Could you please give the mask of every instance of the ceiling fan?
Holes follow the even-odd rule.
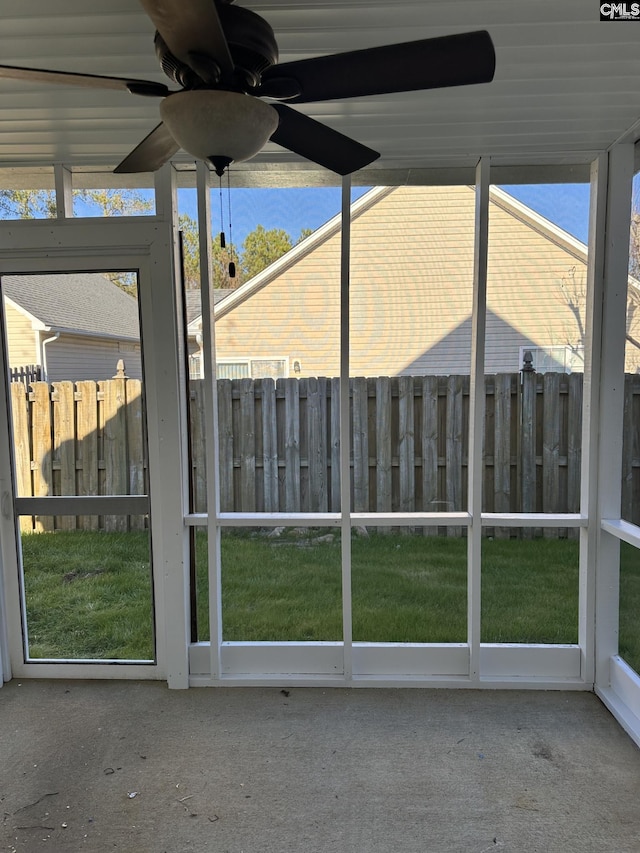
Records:
[[[278,48],[273,30],[264,18],[245,8],[231,5],[234,0],[139,0],[156,29],[155,50],[164,73],[181,88],[173,92],[163,84],[152,81],[0,65],[0,77],[36,82],[121,90],[143,96],[160,97],[161,123],[115,168],[116,173],[156,171],[182,148],[197,158],[209,161],[220,176],[231,162],[250,159],[270,140],[343,176],[374,162],[379,153],[288,106],[292,104],[491,82],[495,69],[495,52],[488,32],[478,31],[342,53],[278,64]]]

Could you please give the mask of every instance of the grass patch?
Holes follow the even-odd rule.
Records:
[[[640,672],[640,550],[626,543],[621,542],[620,549],[620,600],[619,623],[619,654],[635,671]]]
[[[54,533],[24,534],[22,541],[30,656],[34,658],[145,659],[154,659],[152,599],[149,554],[149,535],[145,532],[120,533],[79,531],[58,531]]]
[[[147,532],[113,533],[77,531],[22,536],[31,657],[145,659],[154,658],[148,536]],[[223,634],[224,640],[266,641],[339,641],[342,637],[340,536],[323,530],[285,530],[280,537],[270,537],[263,531],[225,531],[222,538]],[[352,545],[353,636],[356,641],[383,642],[466,642],[467,544],[465,539],[372,533],[367,537],[353,536]],[[483,540],[482,609],[482,642],[577,643],[578,601],[578,543],[574,540]],[[621,556],[620,653],[636,670],[640,670],[640,552],[623,545]],[[208,639],[207,534],[199,530],[196,537],[199,639]]]
[[[482,605],[481,642],[554,643],[578,643],[578,568],[579,548],[577,540],[563,539],[485,539],[482,544]]]
[[[354,538],[352,548],[353,637],[355,641],[379,642],[466,642],[467,580],[466,539],[393,534],[381,535],[373,533],[367,537]]]
[[[224,640],[268,641],[337,641],[342,639],[341,570],[340,537],[338,533],[331,534],[295,529],[275,538],[256,531],[229,532],[222,535],[222,603]],[[207,588],[206,534],[199,533],[205,557],[199,556],[198,563],[201,587]],[[200,596],[199,627],[208,629],[208,608]]]

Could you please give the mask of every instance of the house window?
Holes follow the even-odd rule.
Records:
[[[584,372],[584,347],[572,348],[568,346],[557,346],[537,347],[520,347],[520,365],[524,364],[525,353],[530,352],[533,360],[531,364],[536,373],[557,372],[569,373],[576,372]]]
[[[189,379],[199,379],[203,377],[202,365],[202,361],[200,353],[194,353],[189,356]]]
[[[217,378],[235,379],[244,378],[271,378],[276,379],[288,376],[288,358],[258,359],[246,359],[232,360],[217,360]]]

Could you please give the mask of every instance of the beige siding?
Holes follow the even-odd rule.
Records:
[[[38,356],[36,344],[36,334],[32,326],[32,321],[5,300],[4,304],[9,363],[9,367],[19,367],[38,363]]]
[[[352,221],[351,285],[351,371],[353,375],[468,373],[470,362],[475,192],[464,187],[405,187],[395,189]],[[580,345],[579,326],[566,298],[580,298],[587,266],[569,250],[495,202],[490,204],[489,272],[486,372],[512,371],[520,368],[520,347]],[[223,358],[284,355],[301,361],[301,375],[334,375],[338,371],[339,285],[340,235],[336,233],[215,323],[219,356]]]
[[[59,339],[47,345],[47,369],[49,381],[105,380],[115,376],[118,359],[124,359],[127,376],[134,379],[142,379],[139,345],[137,350],[131,350],[133,344],[100,338],[61,335]]]
[[[398,188],[354,222],[352,255],[351,374],[377,375],[406,373],[469,373],[470,354],[474,235],[474,194],[466,187]]]
[[[339,364],[339,339],[340,249],[339,236],[334,236],[250,298],[216,322],[216,343],[219,357],[230,359],[250,356],[256,358],[289,357],[290,361],[299,360],[301,365],[301,375],[337,375]]]

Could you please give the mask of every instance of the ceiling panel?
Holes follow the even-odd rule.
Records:
[[[585,162],[626,134],[635,138],[640,112],[640,27],[623,22],[600,22],[597,0],[416,0],[409,2],[382,0],[300,0],[248,0],[242,4],[264,16],[275,28],[283,61],[481,28],[489,29],[496,47],[497,67],[494,83],[479,86],[320,103],[298,107],[305,113],[381,152],[378,169],[472,165],[480,155],[492,154],[503,164],[554,160]],[[0,80],[0,166],[41,165],[55,161],[71,165],[115,165],[158,122],[158,101],[115,92],[94,91]],[[4,0],[0,7],[0,53],[3,63],[91,73],[138,77],[166,82],[156,60],[152,42],[153,27],[135,0]],[[299,158],[269,143],[255,161],[300,164]]]

